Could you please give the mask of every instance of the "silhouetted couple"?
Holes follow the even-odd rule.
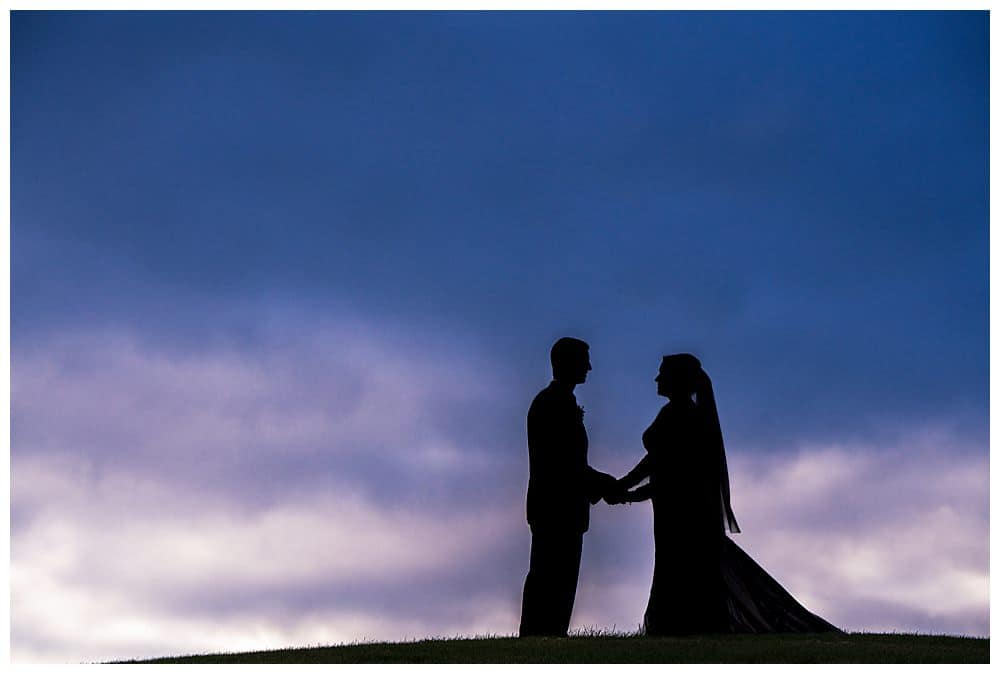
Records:
[[[724,534],[740,532],[731,505],[725,450],[711,381],[696,357],[689,354],[665,355],[656,378],[657,393],[670,399],[641,437],[647,453],[621,480],[588,466],[588,443],[583,409],[576,404],[575,386],[584,383],[591,368],[587,343],[567,336],[557,341],[550,352],[554,380],[534,398],[528,413],[527,426],[530,471],[527,498],[527,518],[532,534],[529,570],[525,581],[519,635],[524,636],[567,636],[581,561],[583,535],[589,528],[589,507],[604,498],[609,505],[652,500],[654,524],[655,558],[652,586],[643,624],[647,636],[745,632],[818,632],[838,629],[807,610]]]

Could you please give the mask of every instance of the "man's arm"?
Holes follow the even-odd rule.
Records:
[[[587,466],[585,479],[588,499],[593,506],[611,492],[616,489],[617,481],[612,475],[599,471],[589,466]]]

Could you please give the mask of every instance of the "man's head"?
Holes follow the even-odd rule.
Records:
[[[592,369],[589,358],[589,345],[584,341],[569,337],[563,337],[556,341],[552,347],[550,355],[553,372],[553,378],[558,381],[574,385],[586,382],[587,373]]]

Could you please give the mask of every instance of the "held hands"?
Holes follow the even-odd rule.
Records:
[[[626,491],[616,489],[605,494],[604,499],[607,504],[612,505],[617,505],[625,503]]]
[[[616,505],[635,502],[635,493],[626,489],[621,480],[615,480],[609,487],[604,496],[605,502],[610,505]]]

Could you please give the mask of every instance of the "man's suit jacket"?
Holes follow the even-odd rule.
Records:
[[[527,429],[530,472],[527,497],[527,520],[533,532],[540,529],[570,533],[584,533],[589,527],[589,507],[598,502],[614,478],[590,467],[587,462],[588,439],[583,420],[583,410],[578,406],[571,388],[554,380],[535,397],[528,412]]]

